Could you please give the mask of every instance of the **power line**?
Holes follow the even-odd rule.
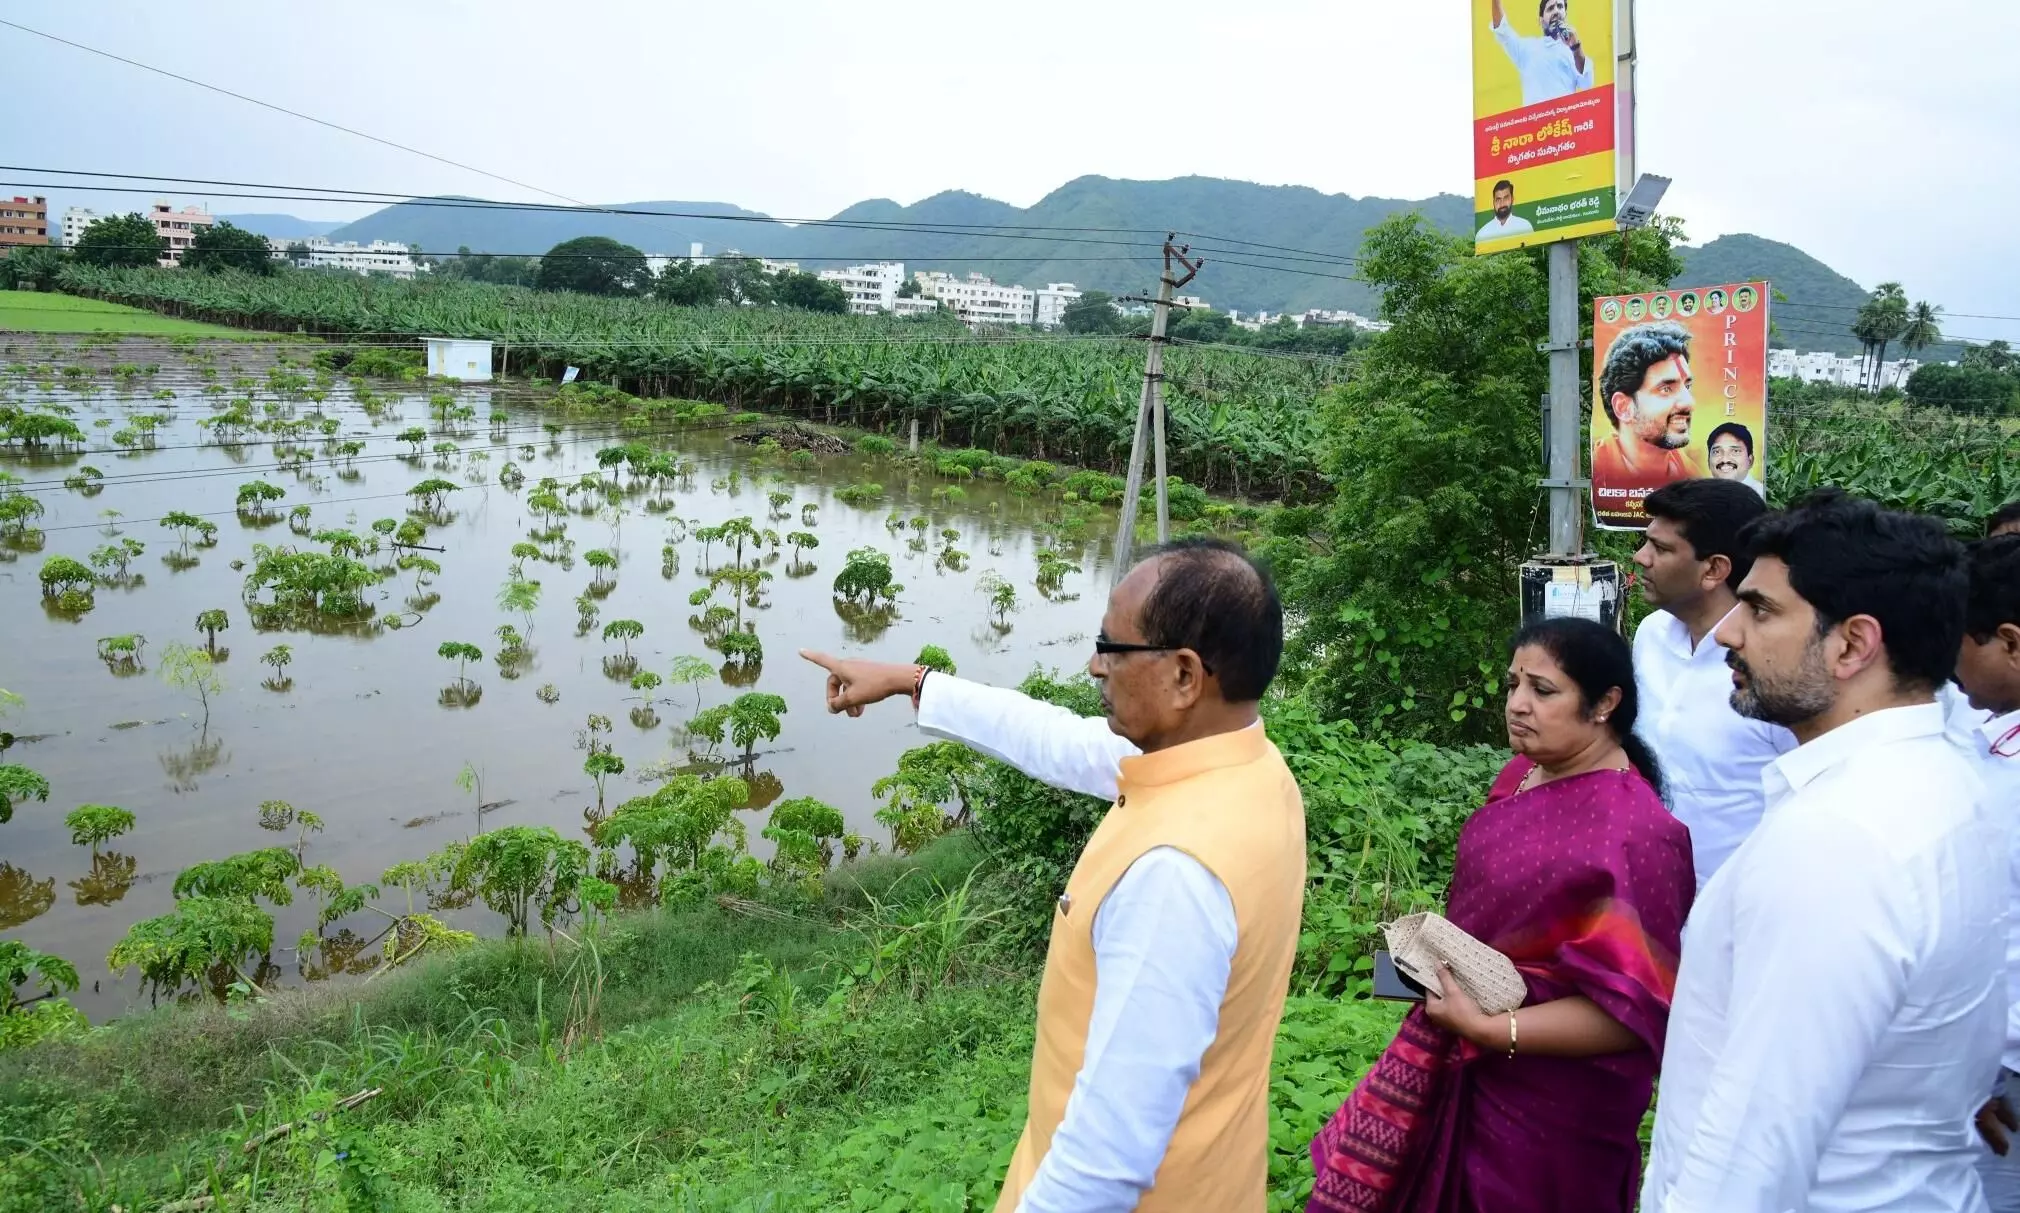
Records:
[[[146,63],[0,18],[2,25],[79,50],[321,126],[438,162],[465,171],[581,206],[586,204],[550,190],[495,173],[430,152],[365,132]]]
[[[1170,229],[1005,223],[971,224],[950,221],[854,220],[777,217],[755,214],[732,215],[709,212],[679,212],[612,208],[582,202],[569,206],[470,198],[445,198],[413,192],[355,190],[347,187],[298,186],[187,177],[133,174],[94,170],[72,170],[41,166],[0,165],[0,172],[34,172],[155,182],[185,183],[352,195],[360,202],[387,200],[394,204],[455,203],[482,208],[543,211],[566,214],[586,210],[594,212],[804,226],[862,227],[886,230],[945,229],[989,231],[1087,232],[1106,234],[1160,235]],[[271,195],[284,201],[289,195]],[[311,201],[336,199],[300,198]]]

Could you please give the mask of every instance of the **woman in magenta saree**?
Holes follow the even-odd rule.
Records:
[[[1528,991],[1516,1016],[1485,1016],[1453,981],[1409,1014],[1391,1045],[1310,1147],[1318,1177],[1307,1210],[1335,1213],[1632,1213],[1642,1164],[1637,1135],[1658,1071],[1682,928],[1695,889],[1688,830],[1663,808],[1655,760],[1631,732],[1637,709],[1629,648],[1615,633],[1583,620],[1550,620],[1517,636],[1506,719],[1515,756],[1460,834],[1446,918],[1514,960]]]

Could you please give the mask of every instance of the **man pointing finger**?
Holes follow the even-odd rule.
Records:
[[[1304,811],[1296,783],[1262,728],[1257,708],[1282,655],[1282,612],[1270,576],[1234,546],[1214,541],[1184,541],[1152,550],[1113,590],[1087,670],[1101,685],[1105,724],[1022,695],[903,665],[802,654],[826,671],[829,711],[857,716],[866,705],[902,695],[913,699],[923,731],[965,743],[1054,786],[1112,799],[1111,808],[1086,845],[1057,903],[1041,987],[1028,1116],[996,1208],[999,1213],[1086,1213],[1207,1209],[1259,1213],[1266,1207],[1268,1067],[1297,939],[1305,873]]]

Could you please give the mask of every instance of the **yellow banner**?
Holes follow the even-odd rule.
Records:
[[[1614,231],[1618,203],[1617,135],[1624,119],[1617,112],[1614,51],[1615,0],[1543,0],[1533,8],[1528,0],[1472,0],[1474,83],[1475,198],[1476,251],[1482,254]]]

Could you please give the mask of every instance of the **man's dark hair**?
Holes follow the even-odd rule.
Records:
[[[1512,181],[1504,179],[1497,182],[1490,192],[1490,198],[1492,194],[1497,194],[1505,190],[1513,196],[1514,190]]]
[[[1814,491],[1783,512],[1768,514],[1745,528],[1740,538],[1752,557],[1774,556],[1786,563],[1791,587],[1816,611],[1818,633],[1854,615],[1868,615],[1879,621],[1888,662],[1897,686],[1934,690],[1952,677],[1964,630],[1969,581],[1965,551],[1934,518],[1886,510],[1833,487]]]
[[[1969,590],[1964,633],[1981,644],[1989,641],[2003,623],[2020,625],[2020,535],[2009,534],[1980,540],[1969,547]]]
[[[1739,439],[1745,447],[1750,458],[1755,457],[1755,449],[1753,437],[1749,428],[1741,423],[1733,422],[1726,422],[1715,428],[1706,439],[1707,450],[1718,441],[1720,437],[1729,434]]]
[[[1986,522],[1986,529],[1988,534],[2003,527],[2020,524],[2020,498],[1999,507]]]
[[[1618,429],[1618,421],[1613,412],[1612,399],[1617,392],[1632,397],[1639,392],[1650,368],[1670,358],[1690,355],[1691,334],[1676,322],[1664,321],[1644,324],[1624,330],[1616,337],[1607,354],[1600,379],[1601,411],[1611,426]]]
[[[1224,698],[1233,704],[1259,700],[1275,676],[1283,651],[1283,612],[1268,568],[1251,559],[1241,547],[1218,539],[1194,538],[1178,540],[1147,550],[1143,559],[1160,559],[1159,574],[1143,605],[1140,623],[1147,644],[1193,650],[1218,681]]]
[[[1732,562],[1726,584],[1736,591],[1754,562],[1739,537],[1745,527],[1767,513],[1766,504],[1754,490],[1740,481],[1705,478],[1672,482],[1650,493],[1643,501],[1645,513],[1652,518],[1662,518],[1676,524],[1691,547],[1695,559],[1703,561],[1722,554]]]
[[[1540,21],[1551,0],[1539,0],[1538,9],[1538,16]],[[1567,16],[1568,12],[1569,0],[1566,1]]]

